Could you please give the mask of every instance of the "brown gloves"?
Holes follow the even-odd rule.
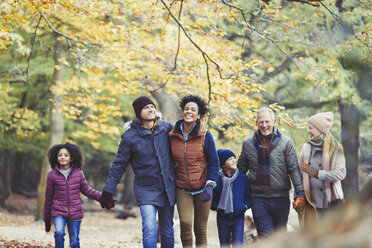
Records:
[[[305,197],[297,197],[293,202],[293,204],[292,202],[293,207],[298,214],[302,214],[304,212],[306,203],[305,201]]]
[[[306,173],[311,177],[318,178],[318,170],[314,169],[311,165],[303,163],[302,165],[301,163],[301,170]]]

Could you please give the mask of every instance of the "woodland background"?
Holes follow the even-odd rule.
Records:
[[[242,142],[255,128],[255,113],[259,107],[269,106],[276,111],[278,128],[294,140],[298,153],[308,138],[304,125],[308,116],[325,111],[332,111],[336,116],[331,132],[343,143],[347,166],[347,176],[343,183],[346,199],[352,199],[372,176],[372,117],[371,113],[372,99],[372,8],[369,0],[330,0],[318,1],[296,0],[186,0],[105,1],[59,0],[2,0],[0,6],[0,206],[6,209],[5,199],[15,193],[38,198],[38,207],[34,214],[36,219],[41,219],[46,176],[50,168],[44,155],[52,145],[68,141],[80,145],[86,157],[84,172],[91,187],[101,190],[118,147],[124,123],[133,119],[132,101],[138,96],[144,94],[150,95],[155,99],[164,119],[174,123],[179,117],[178,101],[183,96],[190,93],[202,96],[209,104],[212,113],[203,120],[214,136],[218,148],[230,148],[239,156]],[[118,188],[118,197],[126,207],[135,205],[131,189],[133,174],[129,170]]]

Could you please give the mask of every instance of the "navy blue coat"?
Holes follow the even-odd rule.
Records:
[[[135,175],[134,182],[134,194],[138,205],[152,205],[162,207],[170,204],[172,207],[175,203],[175,177],[174,164],[171,155],[168,132],[173,128],[169,122],[158,120],[158,124],[152,133],[133,121],[131,123],[129,129],[122,134],[120,143],[115,160],[114,160],[105,184],[102,190],[113,194],[127,166],[131,164]]]
[[[234,180],[233,185],[233,213],[227,214],[223,213],[223,211],[218,211],[218,217],[228,220],[232,220],[235,218],[241,217],[245,212],[245,211],[251,207],[251,197],[249,183],[246,175],[240,172],[239,171],[238,177]],[[217,182],[217,187],[214,188],[213,192],[213,196],[211,204],[211,209],[216,211],[219,203],[223,187],[222,182],[221,176],[219,176]]]

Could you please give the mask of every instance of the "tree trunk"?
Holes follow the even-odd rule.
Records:
[[[346,161],[347,174],[346,178],[342,182],[342,184],[346,199],[354,198],[358,195],[359,191],[358,164],[359,166],[359,152],[360,146],[359,135],[360,113],[358,109],[351,103],[347,105],[340,102],[339,100],[339,109],[341,116],[341,124],[342,130],[341,132],[342,144],[344,148],[344,153]]]
[[[166,91],[162,89],[160,90],[152,93],[152,94],[156,99],[159,105],[159,109],[163,115],[163,119],[173,124],[174,125],[178,118],[177,109],[178,111],[178,104],[176,100],[171,96],[165,92]]]
[[[50,109],[50,136],[47,151],[53,146],[62,142],[64,127],[63,113],[62,106],[62,97],[58,93],[52,92],[52,103]],[[59,36],[56,36],[56,41],[54,53],[54,59],[55,67],[52,80],[52,85],[57,85],[57,82],[64,81],[65,71],[65,64],[59,61],[66,61],[66,55],[68,48],[66,40]],[[47,152],[43,160],[38,188],[38,197],[37,214],[36,218],[40,220],[43,216],[43,210],[47,175],[50,170],[48,164]]]
[[[170,95],[166,92],[164,88],[157,88],[156,84],[151,79],[147,79],[143,82],[155,89],[157,89],[151,92],[152,96],[157,100],[158,104],[158,108],[163,115],[162,119],[167,121],[173,124],[177,121],[178,117],[177,115],[178,105],[177,101]]]
[[[1,152],[0,153],[0,170],[1,174],[0,185],[0,206],[4,207],[6,198],[10,195],[9,176],[9,167],[8,162],[4,155],[8,153],[5,151]]]

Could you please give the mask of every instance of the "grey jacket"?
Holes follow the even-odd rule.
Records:
[[[326,192],[324,182],[327,181],[333,182],[342,181],[346,176],[346,168],[344,167],[336,168],[332,170],[327,171],[322,169],[322,154],[323,144],[319,147],[310,143],[311,147],[311,152],[309,161],[310,165],[318,171],[318,178],[310,177],[311,199],[312,202],[316,208],[328,208],[329,206]]]
[[[281,197],[288,197],[291,186],[291,180],[293,182],[296,197],[305,197],[304,190],[300,168],[298,164],[298,160],[293,141],[284,135],[282,135],[280,141],[270,154],[270,185],[259,185],[255,183],[257,169],[258,167],[258,152],[254,144],[253,137],[246,139],[243,144],[241,154],[238,160],[238,168],[243,174],[248,172],[248,179],[250,184],[252,197],[274,198]]]

